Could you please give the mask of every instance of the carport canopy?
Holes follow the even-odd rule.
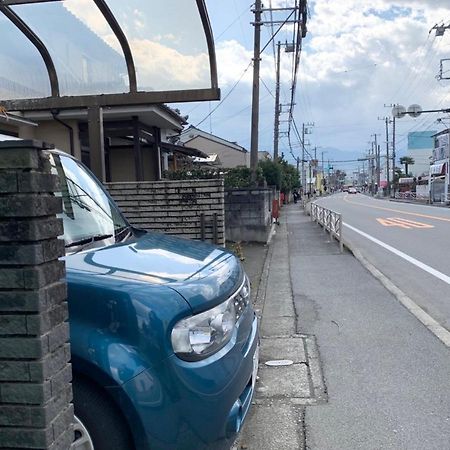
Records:
[[[217,80],[217,71],[213,38],[204,0],[0,0],[0,107],[9,111],[58,110],[75,108],[110,107],[128,105],[213,100],[220,98]]]

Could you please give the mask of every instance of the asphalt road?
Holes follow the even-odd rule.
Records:
[[[348,252],[340,253],[338,245],[330,241],[326,234],[295,206],[287,207],[290,272],[297,317],[297,331],[317,338],[328,402],[306,407],[303,419],[306,449],[314,450],[450,450],[450,366],[449,349],[400,304],[395,297]],[[345,203],[342,196],[325,200],[329,205],[342,206],[342,210],[355,226],[364,227],[367,232],[375,233],[378,228],[371,223],[374,216],[387,217],[399,216],[398,212],[380,210],[376,212]],[[398,209],[398,205],[365,199],[361,196],[353,196],[350,200]],[[421,242],[420,235],[409,235],[409,240],[399,233],[405,243],[404,250],[410,252],[414,249],[414,239]],[[378,250],[362,240],[358,241],[368,254]],[[382,252],[379,257],[383,262],[392,257]],[[359,239],[358,234],[353,235],[346,229],[349,238]],[[400,260],[393,262],[406,267],[408,262]],[[392,235],[390,243],[399,246]],[[436,208],[432,212],[440,215],[441,210]],[[377,236],[386,239],[381,230]],[[415,269],[407,268],[406,273]]]
[[[450,331],[450,209],[373,199],[361,194],[346,194],[342,193],[320,199],[318,203],[343,214],[344,230],[344,238],[353,248],[357,248],[366,259],[376,267],[428,314],[446,329]]]

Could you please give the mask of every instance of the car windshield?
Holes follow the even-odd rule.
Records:
[[[71,158],[60,154],[51,153],[52,172],[60,176],[61,192],[57,193],[63,200],[63,212],[57,216],[63,219],[64,231],[64,238],[67,246],[100,240],[116,236],[130,226],[93,175],[86,170],[83,165]]]

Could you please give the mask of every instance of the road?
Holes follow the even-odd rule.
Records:
[[[450,450],[450,368],[449,349],[426,328],[375,278],[348,252],[340,253],[338,244],[332,243],[325,233],[293,205],[283,214],[288,225],[290,272],[297,319],[297,332],[316,337],[328,399],[326,403],[306,407],[303,418],[305,448],[309,450]],[[342,195],[324,200],[327,205],[343,211],[345,221],[351,222],[354,228],[362,229],[419,258],[428,253],[413,253],[415,241],[422,242],[421,234],[413,231],[436,230],[432,228],[415,229],[386,227],[375,220],[401,216],[399,212],[380,210],[348,203]],[[420,269],[365,237],[347,227],[344,231],[348,239],[353,239],[373,261],[378,260],[382,262],[381,268],[391,272],[390,264],[402,266],[412,284],[411,277],[433,277],[429,274],[421,274]],[[416,207],[376,201],[357,195],[346,200],[379,207],[408,208],[407,213]],[[441,281],[432,279],[424,281],[426,290]],[[426,261],[447,272],[431,255]],[[442,209],[433,208],[431,214],[442,216]],[[416,221],[435,223],[422,217]],[[404,238],[402,232],[414,232]],[[449,299],[448,293],[443,293],[444,299]]]
[[[318,203],[343,214],[344,230],[344,240],[348,242],[352,248],[357,248],[365,258],[377,268],[418,305],[448,331],[450,328],[450,209],[430,206],[393,202],[375,199],[361,194],[338,194],[318,200]]]

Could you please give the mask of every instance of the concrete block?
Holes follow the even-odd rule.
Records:
[[[49,401],[51,397],[51,385],[48,381],[41,384],[27,383],[2,383],[0,386],[0,402],[5,403],[39,405],[43,404]]]
[[[41,337],[0,337],[0,358],[7,359],[31,359],[35,358],[38,359],[42,358],[45,352],[48,351],[48,339]]]
[[[14,361],[2,360],[0,363],[0,381],[29,381],[30,379],[29,366],[28,362],[18,361]],[[0,407],[0,414],[1,412],[1,405]],[[0,424],[1,426],[1,419]]]
[[[32,172],[23,172],[17,174],[18,188],[19,192],[26,193],[24,192],[31,193],[37,192],[42,193],[51,193],[59,191],[61,188],[59,177],[55,175],[46,173]]]
[[[10,221],[0,221],[0,242],[5,242],[37,241],[51,238],[55,236],[59,236],[63,234],[63,225],[62,220],[55,217],[51,218],[36,218]]]
[[[27,291],[15,290],[13,291],[3,291],[1,295],[0,308],[0,312],[13,312],[17,311],[26,312],[35,312],[42,311],[46,306],[46,290],[32,291]]]
[[[16,193],[18,190],[17,173],[13,172],[0,171],[0,193]]]
[[[2,143],[0,147],[0,169],[39,169],[39,154],[37,150],[30,148],[26,149],[22,149],[19,151],[15,148],[1,148],[6,144]]]
[[[38,195],[34,194],[18,194],[0,198],[0,217],[16,218],[31,217],[39,217],[53,215],[62,212],[62,205],[61,198],[45,194]]]
[[[53,431],[50,427],[46,429],[20,428],[0,428],[0,441],[2,444],[3,448],[12,449],[45,449],[52,443],[53,437]]]
[[[13,315],[7,314],[9,315],[0,315],[0,336],[17,335],[21,335],[27,334],[26,316],[20,315]]]

